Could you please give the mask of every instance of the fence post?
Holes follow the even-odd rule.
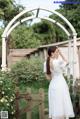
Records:
[[[19,119],[19,88],[17,86],[16,91],[16,95],[15,93],[16,97],[15,103],[16,107],[15,105],[16,111],[16,116],[15,114],[16,118],[17,119]]]
[[[30,109],[26,114],[26,119],[31,119],[31,118],[32,113]],[[28,92],[31,96],[31,88],[27,88],[27,94]],[[31,102],[31,100],[28,100],[28,104],[32,103]]]
[[[41,101],[42,99],[42,101],[39,106],[39,119],[45,119],[44,110],[44,91],[41,87],[39,90],[39,96]]]

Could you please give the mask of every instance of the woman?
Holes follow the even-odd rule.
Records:
[[[49,86],[48,96],[49,102],[49,119],[69,119],[69,117],[74,117],[74,114],[72,104],[70,97],[68,86],[63,76],[63,73],[62,72],[64,68],[68,63],[67,61],[58,48],[54,46],[54,47],[49,48],[48,51],[48,56],[47,60],[44,64],[44,71],[46,74],[47,79],[50,79],[48,80],[52,79],[51,80]],[[60,55],[61,59],[59,57]]]

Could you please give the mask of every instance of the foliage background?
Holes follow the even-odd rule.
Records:
[[[39,47],[40,45],[49,44],[54,42],[58,42],[62,41],[67,40],[67,38],[65,34],[62,30],[51,23],[48,22],[44,20],[42,20],[38,23],[36,23],[32,25],[31,26],[32,20],[29,25],[28,22],[26,22],[22,24],[13,31],[10,36],[9,44],[10,48],[18,48]],[[2,32],[6,26],[13,17],[24,9],[24,7],[20,5],[16,4],[15,0],[0,0],[0,21],[3,22],[3,26],[0,29],[0,47],[1,45],[1,36]],[[80,24],[80,14],[79,10],[80,8],[80,4],[76,5],[78,4],[61,4],[60,8],[57,11],[61,13],[63,15],[69,20],[76,30],[78,34],[78,38],[80,36],[80,32],[79,28]],[[64,25],[67,29],[69,29],[67,25],[60,19],[54,15],[53,14],[48,17],[50,17],[58,21]],[[25,16],[23,17],[29,16],[34,13],[26,13],[28,14],[25,14],[21,17]],[[80,0],[75,0],[71,2],[76,2]],[[67,2],[70,0],[64,0]]]

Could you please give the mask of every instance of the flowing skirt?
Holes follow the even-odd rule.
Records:
[[[53,77],[50,83],[49,88],[48,94],[49,102],[49,118],[54,119],[60,119],[64,117],[74,117],[74,113],[72,104],[69,92],[69,89],[67,84],[63,76],[64,75],[57,75]]]

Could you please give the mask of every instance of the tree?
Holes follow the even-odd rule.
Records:
[[[40,37],[36,37],[36,36],[31,28],[29,28],[24,24],[19,26],[15,29],[14,30],[11,34],[11,37],[9,43],[9,48],[30,48],[37,47],[41,45],[39,38]]]
[[[73,10],[69,10],[68,9],[66,18],[69,20],[76,30],[78,34],[78,37],[80,37],[80,28],[79,30],[80,26],[80,13],[79,9],[80,11],[80,6],[78,6],[78,8],[74,10],[73,8]]]
[[[80,0],[66,0],[62,3],[61,8],[62,8],[66,10],[78,9],[77,8],[79,5],[80,7]]]
[[[55,29],[54,33],[55,31],[55,36],[56,42],[59,42],[67,40],[67,36],[63,30],[57,26],[55,24],[54,29]],[[49,16],[50,18],[55,20],[60,23],[64,26],[65,26],[66,29],[67,26],[60,17],[59,17],[54,14],[53,14]],[[60,9],[56,10],[56,11],[62,14],[65,14],[63,10],[61,9]]]
[[[13,0],[0,0],[0,20],[4,20],[3,21],[5,27],[9,21],[22,10],[24,9],[24,7],[16,4],[17,3]]]
[[[71,1],[73,4],[62,4],[60,9],[61,9],[62,12],[61,13],[69,20],[76,30],[78,34],[78,37],[80,37],[80,29],[79,31],[80,23],[80,11],[79,13],[80,9],[80,0],[65,0],[66,3],[67,1],[67,3]],[[79,4],[77,4],[78,1]],[[75,3],[76,3],[76,4],[75,5]]]
[[[44,20],[42,20],[42,21],[36,24],[35,24],[32,26],[34,33],[35,34],[40,37],[41,42],[42,46],[44,44],[52,43],[55,42],[55,31],[54,33],[55,29],[54,31],[54,25],[51,23]]]

